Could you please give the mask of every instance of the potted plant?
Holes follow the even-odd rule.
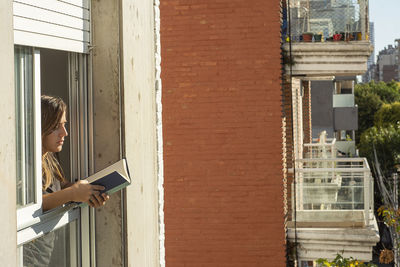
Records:
[[[342,35],[339,33],[337,33],[333,35],[333,41],[340,41],[342,39]]]
[[[303,42],[312,42],[313,34],[312,32],[304,32],[302,35]]]
[[[317,42],[321,42],[322,40],[322,35],[323,37],[322,33],[317,33],[319,34],[314,34],[314,41]]]

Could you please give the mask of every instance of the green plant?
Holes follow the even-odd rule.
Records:
[[[361,136],[359,144],[360,154],[368,159],[370,163],[374,163],[374,147],[375,147],[378,159],[384,176],[389,177],[395,171],[394,167],[400,163],[400,124],[390,124],[385,127],[372,127],[363,132]]]
[[[399,243],[400,225],[400,210],[395,210],[395,209],[391,207],[381,206],[378,210],[378,215],[382,217],[384,222],[395,231],[396,237],[394,241],[398,247]],[[394,255],[393,250],[385,249],[381,251],[380,256],[379,258],[381,263],[383,263],[388,264],[392,262],[394,258]]]
[[[340,255],[339,252],[333,261],[329,261],[326,259],[321,258],[316,261],[319,267],[368,267],[378,267],[374,264],[370,263],[366,264],[363,262],[358,260],[351,257],[349,258],[344,258],[341,253]]]

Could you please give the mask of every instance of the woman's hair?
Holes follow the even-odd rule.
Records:
[[[65,103],[61,98],[43,95],[41,97],[41,116],[42,132],[41,130],[42,144],[45,137],[50,134],[55,130],[56,130],[61,120],[63,115],[66,111],[67,107]],[[65,177],[61,167],[53,152],[47,152],[42,155],[42,187],[45,191],[52,183],[56,179],[61,182],[65,182]]]

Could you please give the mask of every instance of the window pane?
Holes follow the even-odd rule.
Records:
[[[34,135],[34,101],[33,92],[34,88],[33,83],[33,54],[31,48],[23,47],[15,47],[15,66],[15,79],[16,101],[16,124],[17,162],[17,207],[21,207],[34,202],[35,198],[35,172]]]
[[[74,221],[63,227],[51,232],[28,243],[23,245],[22,254],[22,258],[19,254],[19,260],[23,262],[22,266],[19,262],[19,266],[29,267],[33,266],[50,267],[54,266],[61,267],[77,266],[78,253],[77,236],[77,221]]]

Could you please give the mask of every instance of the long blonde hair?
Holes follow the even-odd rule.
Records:
[[[41,109],[42,113],[41,117],[42,131],[41,130],[42,144],[45,137],[53,132],[58,126],[61,120],[64,113],[66,113],[67,107],[65,103],[61,98],[44,95],[41,96]],[[63,171],[60,165],[53,152],[47,152],[42,155],[42,187],[45,191],[52,183],[56,179],[63,183],[66,181]]]

